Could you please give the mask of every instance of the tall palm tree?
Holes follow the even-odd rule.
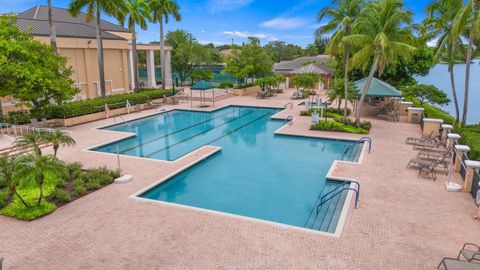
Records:
[[[14,157],[10,157],[7,155],[0,155],[0,178],[4,181],[5,185],[10,191],[9,195],[6,201],[9,202],[12,200],[14,195],[16,195],[25,207],[29,206],[23,198],[18,192],[16,188],[18,184],[18,179],[15,175],[16,171],[16,161]]]
[[[164,35],[163,22],[165,21],[166,24],[168,24],[170,14],[177,21],[181,21],[181,16],[179,12],[180,7],[175,1],[171,0],[148,0],[149,5],[152,12],[152,20],[154,23],[159,22],[160,26],[160,53],[161,65],[162,85],[162,89],[165,89],[165,80],[166,76],[165,69],[166,67],[164,59],[165,59],[164,42]]]
[[[468,2],[460,12],[455,21],[453,30],[456,35],[460,35],[464,31],[467,35],[468,41],[466,57],[465,78],[464,100],[462,118],[461,122],[462,126],[466,125],[468,113],[469,93],[470,69],[472,58],[474,42],[479,40],[480,34],[480,0],[469,0]]]
[[[317,20],[320,24],[324,18],[331,18],[327,23],[320,26],[316,31],[317,36],[333,33],[327,45],[327,50],[330,54],[335,55],[342,54],[338,51],[343,49],[344,83],[344,92],[343,97],[349,96],[348,92],[349,90],[349,82],[348,75],[350,51],[350,43],[342,38],[349,35],[350,36],[353,25],[361,12],[363,5],[363,0],[336,0],[338,7],[326,7],[321,10],[320,11],[317,16]],[[346,121],[347,115],[347,111],[348,99],[345,99],[344,116],[344,121]]]
[[[434,1],[428,5],[426,9],[428,16],[425,20],[424,23],[430,27],[433,36],[438,37],[438,39],[435,50],[435,53],[437,60],[446,55],[446,60],[448,64],[448,71],[449,73],[456,114],[455,118],[458,124],[460,112],[456,89],[454,74],[454,66],[458,56],[458,52],[463,51],[463,45],[459,33],[455,29],[455,22],[463,6],[463,0],[440,0],[438,1]]]
[[[32,149],[35,154],[39,156],[41,156],[42,155],[41,146],[44,145],[48,143],[47,134],[44,132],[29,132],[21,136],[16,138],[14,145],[18,150],[23,150]]]
[[[370,71],[359,101],[356,112],[356,126],[360,125],[360,121],[361,109],[366,95],[371,84],[373,78],[376,73],[382,74],[385,67],[391,63],[394,63],[398,57],[402,57],[407,58],[415,48],[413,45],[413,37],[410,26],[412,19],[411,11],[405,9],[401,0],[382,0],[367,3],[365,8],[362,12],[354,25],[353,34],[342,38],[358,49],[351,59],[352,66],[361,66],[366,67],[371,63]],[[373,64],[371,61],[373,57]]]
[[[40,192],[38,200],[36,205],[40,205],[43,198],[43,189],[45,181],[45,176],[49,173],[54,174],[58,174],[63,172],[64,168],[63,164],[56,158],[54,156],[50,155],[43,156],[27,154],[28,155],[23,155],[18,158],[17,169],[17,175],[22,178],[27,179],[33,179],[38,184]]]
[[[126,14],[121,15],[126,17],[128,29],[132,32],[132,41],[133,69],[135,81],[134,88],[135,92],[139,87],[138,63],[137,56],[137,50],[136,27],[137,23],[141,29],[146,30],[147,28],[147,21],[150,20],[150,9],[148,4],[146,0],[126,0]]]
[[[52,4],[51,0],[48,0],[48,17],[50,32],[50,41],[51,45],[55,52],[56,53],[57,53],[57,49],[56,36],[55,26],[53,20],[52,8]]]
[[[74,139],[67,133],[57,128],[54,132],[50,132],[46,134],[46,141],[52,145],[54,152],[54,157],[56,157],[60,146],[65,146],[69,147],[71,146],[75,146],[76,143]]]
[[[82,9],[86,7],[86,18],[89,23],[92,19],[96,19],[96,32],[97,54],[98,58],[99,78],[100,88],[102,97],[106,96],[104,63],[103,50],[102,32],[101,23],[101,14],[102,12],[110,16],[117,18],[121,17],[121,14],[125,13],[125,0],[73,0],[69,5],[69,12],[74,16],[78,16],[82,11]]]

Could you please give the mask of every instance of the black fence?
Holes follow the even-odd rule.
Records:
[[[465,179],[467,173],[466,164],[465,166],[465,161],[469,159],[468,158],[466,154],[464,152],[462,155],[462,162],[460,170],[461,176],[462,174],[462,179]]]
[[[476,198],[477,194],[477,193],[480,189],[480,176],[478,172],[474,172],[472,184],[471,194],[474,199]]]

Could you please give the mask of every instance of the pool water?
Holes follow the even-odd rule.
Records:
[[[326,181],[325,177],[334,160],[346,159],[342,152],[353,142],[280,135],[273,133],[283,125],[285,121],[269,119],[280,110],[274,109],[230,106],[211,113],[176,110],[167,114],[161,114],[114,126],[106,129],[136,133],[136,136],[94,149],[103,152],[115,153],[118,147],[120,154],[166,160],[174,160],[204,145],[211,145],[221,147],[221,151],[142,194],[141,197],[208,209],[292,225],[327,231],[334,231],[345,199],[345,194],[334,199],[320,209],[318,215],[316,209],[320,197],[328,191],[346,184],[342,182]],[[351,161],[358,159],[358,153],[347,158]]]

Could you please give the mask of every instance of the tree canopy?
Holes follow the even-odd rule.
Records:
[[[10,96],[15,100],[27,105],[36,108],[49,104],[52,100],[58,103],[71,99],[79,90],[73,87],[73,81],[69,78],[72,74],[72,69],[67,67],[67,59],[54,53],[52,47],[35,40],[28,34],[23,32],[14,25],[15,19],[10,17],[0,17],[0,65],[2,68],[0,70],[0,96]]]
[[[421,105],[427,102],[433,105],[449,105],[450,101],[445,92],[432,85],[416,84],[414,85],[406,86],[403,90],[403,95],[406,97],[413,97],[417,98],[420,102]]]

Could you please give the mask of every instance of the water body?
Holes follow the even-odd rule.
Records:
[[[445,91],[451,100],[451,104],[442,107],[445,110],[455,116],[455,110],[449,74],[448,71],[448,65],[440,64],[434,67],[427,76],[421,77],[416,77],[419,84],[431,84]],[[468,123],[473,124],[480,123],[480,60],[476,60],[471,64],[470,81]],[[454,68],[455,82],[460,109],[460,113],[462,113],[463,107],[464,94],[465,64],[457,64]]]

